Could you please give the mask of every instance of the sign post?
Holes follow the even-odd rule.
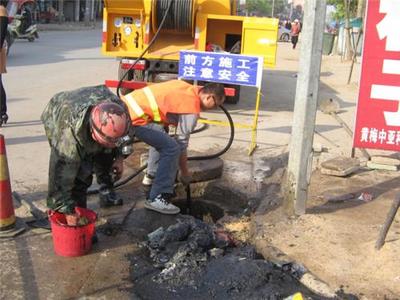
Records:
[[[367,4],[367,10],[365,26],[365,35],[359,93],[353,142],[353,147],[377,149],[396,151],[400,151],[400,40],[398,30],[400,27],[400,1],[396,0],[369,0]]]
[[[263,57],[259,56],[252,56],[242,55],[220,52],[181,51],[180,51],[179,72],[179,78],[191,80],[206,81],[238,85],[252,86],[257,87],[257,94],[255,112],[252,125],[246,124],[234,123],[236,127],[243,128],[250,128],[252,131],[252,137],[248,155],[252,154],[256,147],[257,130],[259,106],[261,95],[261,91],[263,64]],[[204,120],[200,120],[200,122],[210,124],[218,124],[224,126],[229,126],[228,122]]]

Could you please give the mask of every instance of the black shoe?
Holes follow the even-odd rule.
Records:
[[[5,125],[6,124],[8,120],[8,115],[5,113],[1,115],[0,122],[0,128],[4,122]]]
[[[123,202],[122,198],[117,195],[113,190],[106,189],[101,191],[100,191],[99,195],[100,203],[100,207],[104,207],[119,206],[123,204]]]
[[[93,233],[95,234],[93,235],[91,240],[92,242],[92,244],[96,244],[98,242],[98,238],[97,233]]]

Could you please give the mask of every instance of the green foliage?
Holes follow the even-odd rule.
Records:
[[[246,7],[249,13],[250,12],[258,12],[263,15],[271,15],[272,9],[272,4],[264,0],[247,0],[246,3]]]
[[[274,1],[274,16],[275,16],[280,13],[284,12],[287,5],[287,0],[247,0],[246,3],[246,7],[248,12],[250,13],[254,13],[256,12],[263,16],[271,16],[272,14],[272,9],[273,3]]]
[[[336,9],[336,13],[332,16],[337,20],[341,20],[345,19],[346,14],[345,13],[345,5],[344,1],[348,1],[349,3],[349,16],[350,18],[354,18],[356,16],[358,0],[328,0],[326,4],[334,5]]]

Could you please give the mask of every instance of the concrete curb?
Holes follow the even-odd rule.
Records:
[[[262,239],[257,239],[253,241],[257,252],[261,254],[265,259],[270,261],[279,267],[286,269],[305,286],[312,291],[317,294],[323,297],[330,299],[340,299],[335,290],[328,286],[328,284],[318,278],[313,274],[305,267],[301,264],[295,261],[288,256],[277,248],[272,246],[266,241]]]
[[[92,30],[99,29],[101,28],[101,24],[97,22],[95,23],[90,23],[88,26],[83,23],[79,22],[67,22],[69,23],[64,23],[58,24],[60,23],[41,24],[37,24],[38,28],[38,31],[79,31]]]

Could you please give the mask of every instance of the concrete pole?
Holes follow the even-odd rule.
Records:
[[[271,16],[273,19],[274,15],[274,12],[275,0],[273,0],[272,3],[272,12]]]
[[[326,0],[307,0],[304,6],[304,21],[301,36],[301,44],[298,76],[297,81],[292,132],[290,147],[288,169],[285,190],[285,205],[290,214],[295,214],[300,215],[305,213],[308,190],[309,180],[311,173],[313,152],[312,148],[316,115],[322,52],[322,41],[326,10]]]
[[[97,16],[100,17],[102,16],[102,1],[99,1],[98,5],[97,9],[98,7]]]
[[[79,16],[80,18],[80,0],[76,0],[75,3],[75,22],[79,22],[80,21]]]
[[[64,0],[59,0],[58,3],[58,13],[59,13],[58,17],[58,21],[61,25],[62,22],[64,22]]]
[[[94,11],[95,1],[93,0],[91,1],[90,2],[90,22],[93,23],[94,26]]]
[[[90,26],[90,12],[91,2],[93,1],[89,0],[85,0],[85,7],[84,18],[84,22],[85,26]]]

